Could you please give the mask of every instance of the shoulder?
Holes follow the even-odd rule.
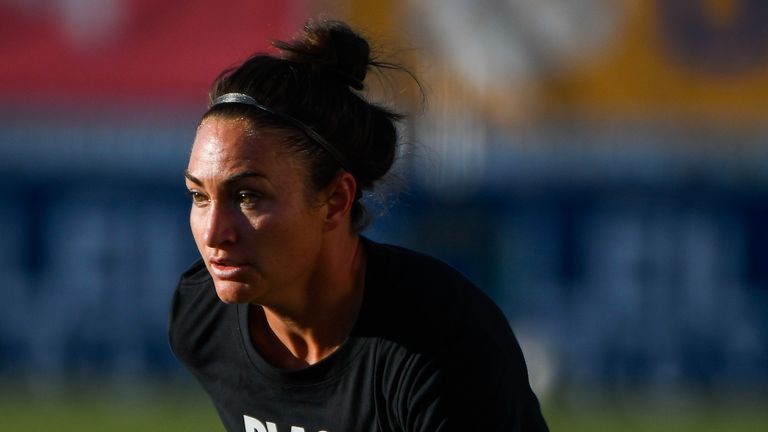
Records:
[[[221,319],[226,307],[218,298],[210,276],[202,260],[197,260],[182,274],[173,295],[169,317],[169,341],[174,354],[185,363],[193,362],[194,354],[222,321]]]
[[[197,260],[186,270],[182,274],[176,288],[171,305],[171,319],[172,323],[184,317],[193,310],[198,309],[202,309],[216,299],[215,292],[211,278],[202,260]]]
[[[481,338],[476,341],[496,346],[507,342],[512,335],[506,317],[491,299],[473,283],[450,265],[432,256],[402,247],[378,243],[367,240],[366,244],[369,257],[367,284],[371,286],[378,305],[396,313],[401,331],[430,340],[437,344],[457,339],[461,335],[468,334]]]
[[[202,259],[197,258],[181,275],[180,280],[185,284],[196,284],[209,283],[211,279],[209,274]]]
[[[372,283],[380,327],[387,344],[396,344],[405,350],[402,370],[407,372],[407,379],[397,380],[406,387],[398,389],[410,412],[421,412],[408,421],[436,424],[444,420],[451,430],[546,430],[535,396],[530,388],[523,354],[505,315],[488,296],[451,266],[431,256],[396,246],[376,244],[369,244]],[[434,407],[426,412],[412,407]]]
[[[481,292],[466,277],[445,262],[427,254],[402,247],[388,244],[377,243],[366,239],[366,247],[369,257],[369,269],[377,278],[390,284],[392,288],[401,287],[411,289],[420,288],[411,294],[465,294],[470,295]]]

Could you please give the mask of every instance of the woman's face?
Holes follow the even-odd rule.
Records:
[[[311,200],[306,188],[306,170],[301,162],[285,148],[277,132],[256,132],[246,120],[214,117],[204,119],[197,131],[186,174],[186,185],[192,197],[190,224],[197,247],[213,279],[218,296],[226,303],[257,303],[269,305],[286,301],[311,279],[317,263],[324,224],[324,206]]]

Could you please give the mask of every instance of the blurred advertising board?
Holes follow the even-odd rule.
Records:
[[[100,0],[96,1],[60,0],[7,0],[0,2],[0,57],[3,65],[0,69],[0,89],[6,104],[71,104],[154,104],[160,102],[196,102],[204,100],[208,86],[222,69],[242,60],[255,51],[268,50],[270,39],[289,37],[299,29],[305,17],[307,0],[271,1],[232,0],[225,2],[210,0]]]
[[[402,0],[383,4],[371,1],[345,1],[350,20],[371,24],[376,30],[400,39],[418,66],[436,104],[456,104],[479,113],[497,124],[570,119],[634,121],[702,120],[755,124],[768,113],[768,26],[768,3],[761,0],[493,0],[478,2],[455,0]]]

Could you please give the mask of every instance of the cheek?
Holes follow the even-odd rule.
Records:
[[[296,265],[305,264],[309,261],[314,260],[322,243],[322,233],[321,226],[317,218],[305,214],[304,217],[294,218],[289,221],[283,226],[281,235],[286,243],[286,254],[291,261],[295,261]]]
[[[278,254],[281,260],[302,260],[303,255],[312,254],[319,241],[321,232],[317,217],[306,213],[303,209],[293,207],[284,211],[274,212],[249,219],[251,231],[250,240],[254,243],[265,247],[271,251],[272,258],[277,259]]]

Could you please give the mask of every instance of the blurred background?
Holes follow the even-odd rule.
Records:
[[[460,269],[496,300],[511,322],[525,351],[533,384],[552,430],[641,430],[754,431],[768,428],[768,149],[768,3],[758,0],[413,0],[377,1],[49,0],[0,0],[0,275],[0,430],[100,430],[195,431],[221,430],[212,406],[171,354],[166,341],[167,309],[178,275],[197,256],[187,225],[188,204],[182,177],[197,121],[206,108],[207,87],[219,72],[257,51],[270,51],[269,40],[293,37],[307,18],[323,16],[347,20],[419,76],[427,101],[406,76],[371,82],[371,97],[389,101],[411,116],[403,126],[404,143],[392,182],[368,200],[378,216],[366,236],[432,253]]]

